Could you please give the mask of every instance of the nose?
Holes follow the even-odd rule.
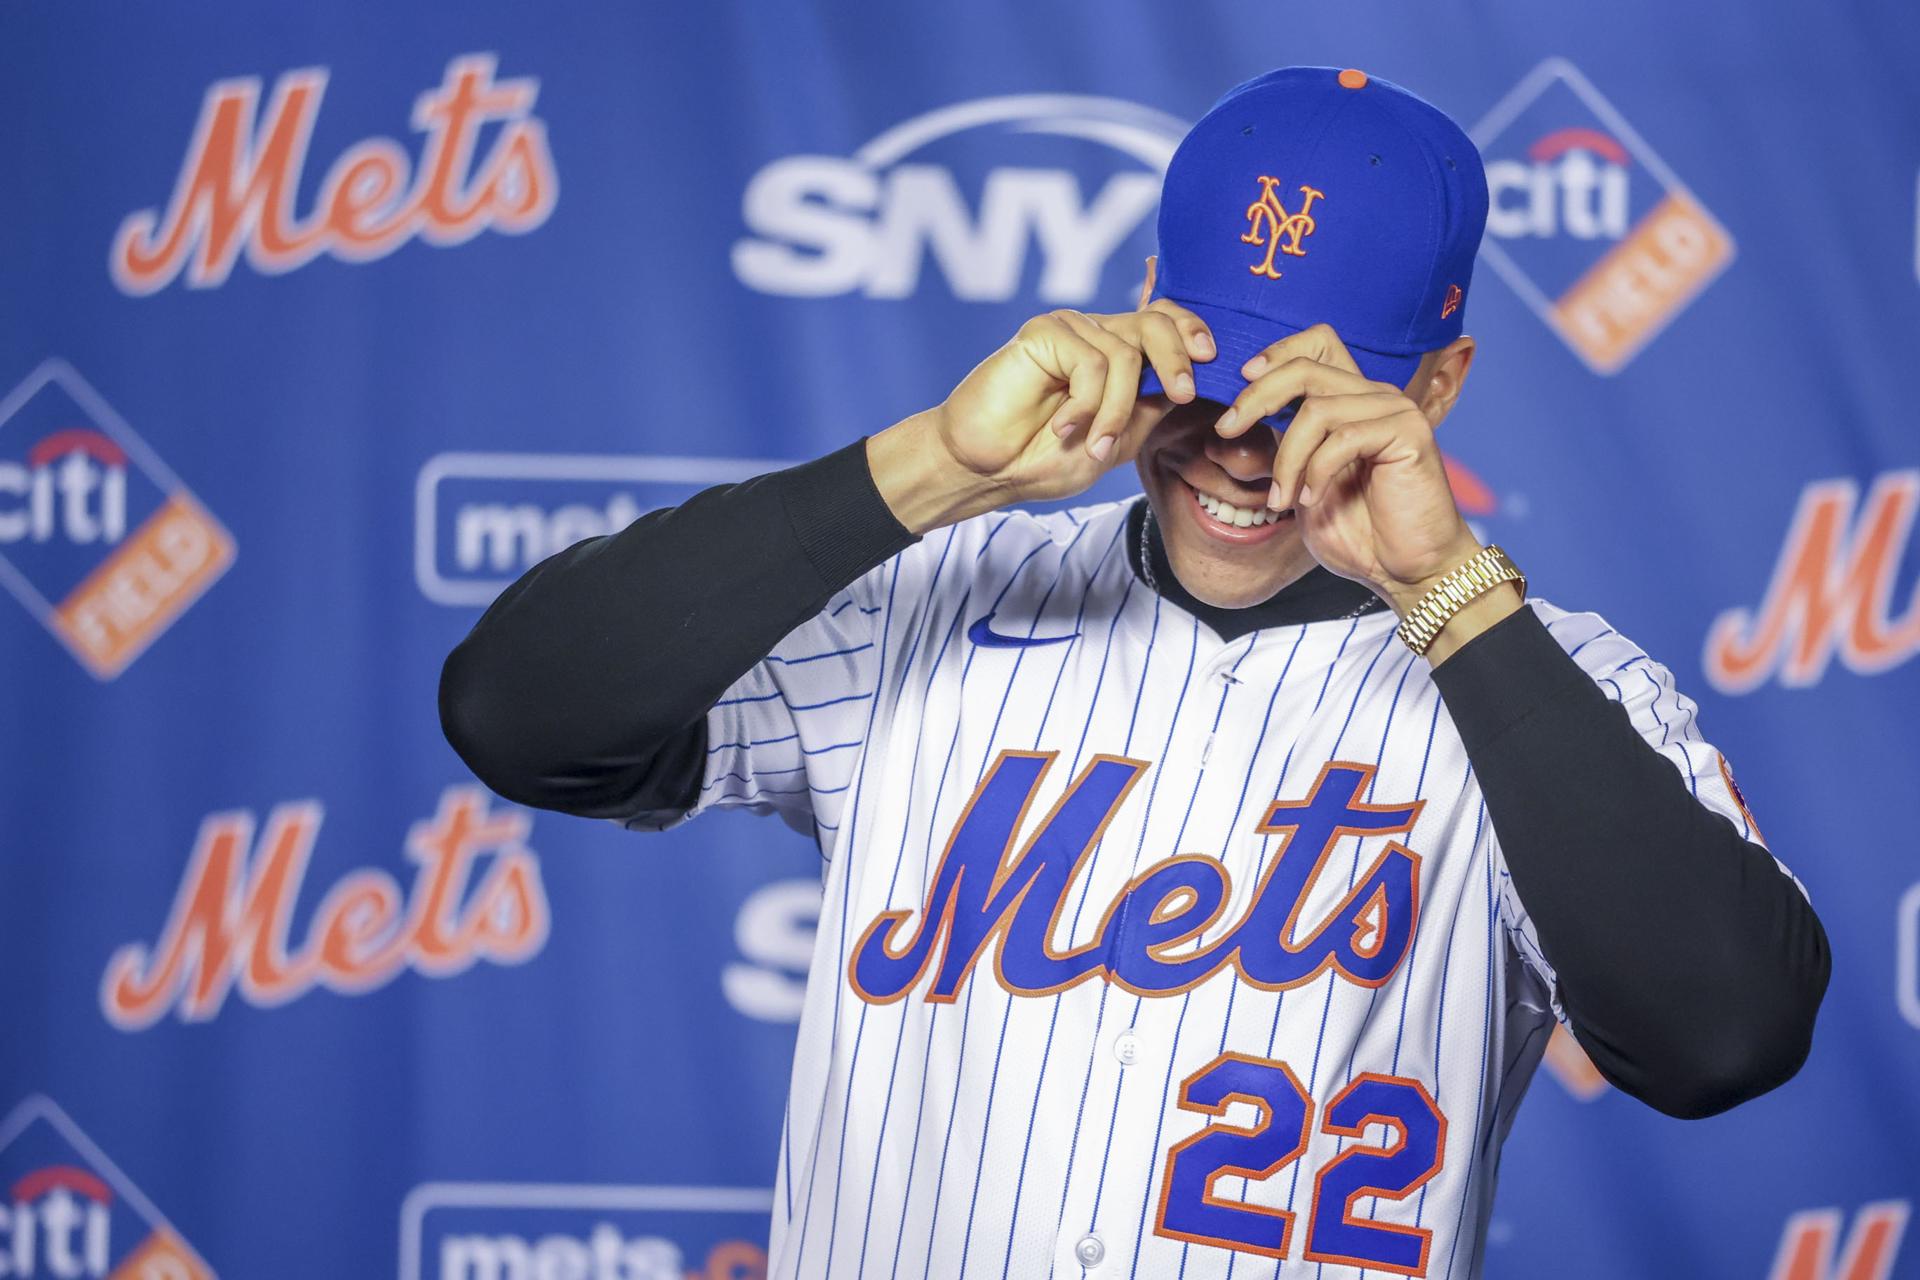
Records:
[[[1230,439],[1219,436],[1209,428],[1203,448],[1206,456],[1237,482],[1250,486],[1264,485],[1270,479],[1278,441],[1277,432],[1262,423],[1258,423],[1241,435]]]

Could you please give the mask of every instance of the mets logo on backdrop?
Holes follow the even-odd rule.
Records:
[[[461,244],[486,230],[519,235],[544,224],[557,199],[558,185],[543,123],[531,114],[539,90],[536,78],[495,80],[496,57],[474,53],[451,60],[441,86],[420,95],[412,109],[411,126],[425,135],[416,164],[395,140],[373,136],[341,152],[320,182],[315,202],[303,215],[295,209],[329,72],[322,67],[289,71],[278,78],[263,114],[259,108],[264,82],[257,76],[220,81],[208,88],[167,208],[145,208],[124,218],[112,242],[108,265],[115,284],[127,294],[151,295],[184,273],[190,289],[223,285],[242,252],[255,271],[268,275],[288,272],[326,254],[356,264],[386,256],[416,236],[437,247]],[[482,153],[482,130],[491,130],[491,141]]]
[[[1246,210],[1249,228],[1240,238],[1243,243],[1265,247],[1264,259],[1249,267],[1250,273],[1272,279],[1280,279],[1282,274],[1272,266],[1276,250],[1292,256],[1306,256],[1301,240],[1315,230],[1316,224],[1310,212],[1314,199],[1324,197],[1324,193],[1306,184],[1301,185],[1302,204],[1298,212],[1288,213],[1275,192],[1279,179],[1261,174],[1257,179],[1261,186],[1260,196]]]
[[[121,672],[224,572],[234,559],[234,540],[142,439],[70,365],[55,358],[44,363],[0,402],[0,581],[97,679],[110,680]]]
[[[550,1277],[607,1280],[765,1280],[768,1262],[765,1245],[773,1197],[771,1190],[728,1187],[489,1183],[428,1183],[413,1188],[401,1208],[399,1280],[525,1280]]]
[[[744,285],[759,292],[796,297],[829,297],[858,293],[873,299],[903,299],[921,292],[924,269],[930,262],[957,301],[1004,302],[1022,294],[1050,304],[1076,304],[1138,285],[1137,255],[1122,255],[1127,278],[1105,277],[1121,246],[1139,236],[1141,255],[1166,166],[1187,126],[1172,116],[1125,100],[1079,95],[1031,94],[970,100],[941,108],[889,127],[845,157],[817,154],[787,155],[762,167],[746,186],[741,214],[749,234],[732,247],[732,270]]]
[[[36,1094],[21,1102],[0,1125],[0,1187],[5,1189],[6,1203],[0,1206],[0,1275],[15,1277],[57,1277],[69,1280],[214,1280],[214,1272],[104,1152],[50,1099]]]
[[[1776,678],[1785,687],[1804,688],[1820,683],[1834,657],[1855,674],[1869,676],[1888,671],[1920,655],[1920,585],[1909,586],[1905,607],[1895,605],[1895,594],[1913,545],[1912,531],[1920,508],[1920,469],[1905,469],[1879,474],[1863,496],[1860,485],[1849,477],[1816,481],[1805,486],[1759,605],[1726,609],[1715,618],[1706,637],[1702,664],[1710,684],[1725,694],[1745,694]]]
[[[1567,61],[1554,57],[1534,68],[1471,132],[1484,158],[1491,202],[1482,254],[1532,308],[1595,373],[1611,374],[1621,369],[1733,260],[1736,248],[1730,236],[1606,99]]]

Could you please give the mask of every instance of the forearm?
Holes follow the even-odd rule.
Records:
[[[1830,965],[1825,934],[1804,896],[1764,850],[1694,798],[1681,774],[1636,732],[1629,718],[1558,645],[1530,609],[1522,609],[1467,642],[1433,674],[1469,754],[1513,882],[1559,981],[1562,1001],[1578,1039],[1607,1079],[1665,1112],[1690,1116],[1712,1114],[1784,1082],[1803,1062]]]
[[[726,689],[852,581],[914,540],[880,499],[860,441],[812,463],[701,492],[678,507],[649,513],[620,533],[583,542],[542,562],[505,591],[445,662],[440,689],[441,718],[448,739],[476,775],[510,800],[594,816],[618,816],[647,788],[681,788],[691,770],[696,787],[705,713]],[[652,794],[642,808],[667,808]]]

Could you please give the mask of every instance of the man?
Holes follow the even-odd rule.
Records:
[[[1194,127],[1169,166],[1160,216],[1160,271],[1133,314],[1036,317],[935,407],[813,463],[705,493],[541,564],[500,599],[446,664],[441,703],[449,738],[480,776],[509,798],[655,830],[726,805],[773,811],[820,843],[827,881],[777,1177],[773,1275],[1224,1275],[1248,1263],[1325,1276],[1477,1274],[1500,1141],[1557,1017],[1617,1086],[1676,1116],[1709,1115],[1783,1082],[1803,1061],[1828,970],[1826,938],[1798,886],[1773,858],[1670,674],[1595,616],[1528,601],[1512,561],[1476,542],[1455,508],[1432,433],[1460,396],[1475,346],[1460,330],[1487,194],[1475,148],[1450,120],[1404,90],[1354,71],[1289,67],[1238,87]],[[1073,495],[1132,460],[1146,498],[1033,517],[1008,504]]]

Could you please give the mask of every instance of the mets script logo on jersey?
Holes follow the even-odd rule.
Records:
[[[1625,365],[1732,261],[1736,249],[1730,236],[1612,106],[1571,63],[1555,57],[1535,68],[1471,132],[1484,157],[1490,197],[1486,239],[1480,251],[1538,315],[1598,374],[1612,374]]]
[[[1261,186],[1261,195],[1247,208],[1248,230],[1239,237],[1243,243],[1266,247],[1264,257],[1249,268],[1252,274],[1276,280],[1283,274],[1272,266],[1276,250],[1292,256],[1306,256],[1300,241],[1315,230],[1316,223],[1310,212],[1314,201],[1324,198],[1324,193],[1306,184],[1301,184],[1302,203],[1298,212],[1288,213],[1275,191],[1279,179],[1261,174],[1257,179]]]
[[[1887,472],[1876,479],[1862,502],[1859,484],[1846,478],[1816,481],[1804,489],[1760,606],[1728,609],[1716,618],[1707,635],[1703,665],[1709,681],[1723,693],[1744,694],[1774,678],[1787,687],[1808,687],[1819,683],[1836,653],[1844,667],[1862,676],[1885,672],[1920,654],[1920,587],[1913,587],[1904,608],[1895,616],[1892,597],[1900,567],[1913,545],[1912,531],[1920,503],[1920,469]]]
[[[478,786],[455,786],[443,792],[435,816],[411,828],[405,850],[417,867],[410,893],[384,869],[350,872],[328,891],[310,915],[305,942],[290,948],[287,936],[324,814],[318,802],[283,803],[272,810],[257,841],[255,816],[245,811],[213,814],[204,821],[169,916],[155,942],[130,944],[113,953],[101,981],[102,1012],[113,1026],[130,1031],[149,1027],[172,1009],[185,1022],[215,1018],[236,985],[242,1000],[257,1007],[276,1007],[321,986],[349,996],[375,990],[409,968],[428,976],[449,978],[482,959],[504,965],[521,964],[540,952],[547,938],[550,916],[537,858],[526,845],[531,819],[523,810],[490,813],[488,795]]]
[[[365,262],[385,256],[417,236],[437,246],[460,244],[487,229],[518,235],[542,225],[554,207],[559,189],[543,123],[531,114],[539,86],[534,78],[495,80],[496,57],[476,53],[451,60],[441,85],[416,99],[411,124],[426,135],[416,169],[401,144],[380,136],[350,146],[326,171],[313,207],[303,218],[294,213],[311,137],[330,73],[323,67],[289,71],[277,79],[263,118],[257,110],[264,83],[259,76],[220,81],[208,89],[168,207],[138,210],[123,220],[112,242],[109,265],[115,285],[131,295],[152,294],[185,272],[188,287],[207,288],[224,284],[242,250],[256,272],[284,274],[327,252],[344,261]],[[500,125],[484,157],[473,163],[482,128]]]
[[[537,1277],[574,1277],[598,1280],[763,1280],[768,1264],[765,1243],[773,1195],[766,1189],[715,1187],[489,1183],[430,1183],[414,1188],[401,1207],[399,1280],[533,1280]]]
[[[915,911],[884,911],[867,926],[848,962],[851,985],[864,1000],[881,1004],[904,997],[932,966],[926,1001],[952,1002],[990,943],[999,940],[992,967],[1001,986],[1017,995],[1050,995],[1097,974],[1137,995],[1164,996],[1188,990],[1231,965],[1245,982],[1270,990],[1297,987],[1330,970],[1363,987],[1383,985],[1405,955],[1416,925],[1420,856],[1392,839],[1338,905],[1311,927],[1299,917],[1321,868],[1342,838],[1401,835],[1413,829],[1424,803],[1374,804],[1361,801],[1375,775],[1373,766],[1331,761],[1300,800],[1274,799],[1256,830],[1282,839],[1243,916],[1213,943],[1195,951],[1190,945],[1217,922],[1230,896],[1228,873],[1218,860],[1178,853],[1144,870],[1111,901],[1089,942],[1062,952],[1052,947],[1071,885],[1148,762],[1108,754],[1094,757],[1016,853],[1012,853],[1028,810],[1057,753],[1005,750],[997,755],[949,839],[928,898],[909,931]]]
[[[117,676],[226,570],[235,556],[232,537],[107,402],[64,361],[49,359],[0,402],[0,581],[97,679]]]
[[[743,285],[762,292],[807,298],[859,293],[874,299],[903,299],[920,291],[923,262],[931,258],[956,300],[999,302],[1023,293],[1048,304],[1078,304],[1138,284],[1132,267],[1148,249],[1146,221],[1158,202],[1162,176],[1186,125],[1177,119],[1128,101],[1077,95],[1021,95],[960,102],[894,125],[847,156],[800,155],[774,160],[752,177],[743,196],[743,218],[750,235],[733,245],[732,268]],[[1138,252],[1123,255],[1127,277],[1104,278],[1119,248],[1135,238]],[[1038,272],[1028,269],[1029,248],[1038,250]],[[977,208],[964,192],[979,191]]]
[[[104,1152],[50,1099],[36,1094],[22,1101],[0,1124],[0,1188],[7,1188],[7,1203],[0,1207],[0,1275],[12,1277],[55,1277],[67,1280],[214,1280],[214,1272]]]

